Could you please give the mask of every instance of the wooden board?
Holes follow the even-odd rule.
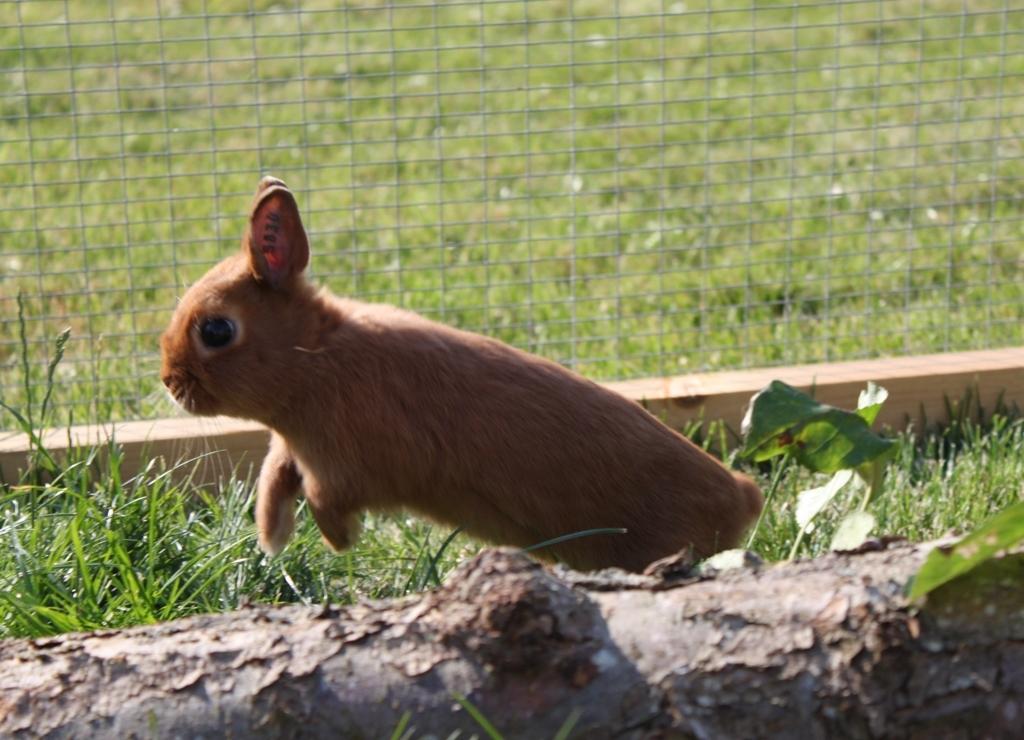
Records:
[[[609,383],[609,387],[644,404],[649,410],[676,429],[695,419],[721,419],[738,433],[750,397],[774,379],[778,379],[815,396],[820,402],[845,408],[855,408],[859,394],[869,381],[874,381],[890,392],[875,425],[902,429],[911,421],[920,433],[923,420],[932,423],[947,420],[947,401],[959,402],[969,390],[977,393],[982,408],[990,413],[1001,398],[1005,403],[1024,405],[1024,348],[1003,349],[755,369]]]
[[[43,434],[43,445],[52,453],[61,454],[72,448],[87,448],[115,441],[124,453],[121,468],[122,479],[134,475],[158,458],[175,467],[175,479],[182,479],[190,475],[198,482],[209,483],[229,479],[232,475],[247,476],[258,467],[267,449],[270,433],[259,423],[221,417],[185,417],[177,418],[75,426],[68,429],[49,430]],[[0,432],[0,468],[5,482],[16,482],[25,466],[30,449],[28,436],[20,433]]]
[[[607,383],[608,387],[640,403],[671,426],[679,428],[696,419],[720,419],[737,432],[750,397],[775,378],[807,391],[813,388],[815,397],[825,403],[848,408],[855,407],[858,395],[869,380],[882,384],[891,393],[876,423],[902,429],[911,420],[920,431],[922,418],[932,423],[946,420],[946,401],[959,401],[969,389],[977,392],[981,406],[990,412],[1001,397],[1005,403],[1024,405],[1024,348],[1004,349],[745,370]],[[169,463],[186,460],[178,469],[181,475],[192,474],[194,480],[210,483],[235,473],[247,476],[264,457],[269,433],[257,423],[217,417],[213,418],[180,418],[82,426],[46,432],[43,442],[51,452],[60,452],[71,446],[88,447],[114,440],[124,449],[123,476],[133,475],[159,456]],[[25,466],[29,444],[24,434],[0,432],[0,469],[6,482],[15,482]]]

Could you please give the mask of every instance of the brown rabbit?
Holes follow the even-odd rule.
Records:
[[[189,412],[202,415],[222,414],[260,421],[272,430],[270,449],[260,472],[256,517],[261,548],[276,554],[293,533],[296,498],[303,493],[327,543],[341,550],[357,539],[361,510],[409,510],[491,542],[525,546],[590,528],[621,527],[628,533],[591,535],[552,546],[542,553],[582,570],[616,566],[636,571],[691,544],[701,557],[735,545],[762,508],[763,498],[754,482],[731,471],[633,402],[558,365],[486,337],[450,328],[397,308],[342,299],[308,283],[303,274],[309,259],[309,246],[294,197],[282,181],[266,176],[259,184],[240,253],[223,260],[187,291],[162,338],[162,379],[175,399]]]

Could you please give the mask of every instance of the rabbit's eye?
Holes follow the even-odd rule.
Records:
[[[220,348],[225,346],[231,341],[235,334],[235,325],[231,320],[224,318],[210,318],[204,320],[200,325],[199,330],[200,338],[204,345],[210,348]]]

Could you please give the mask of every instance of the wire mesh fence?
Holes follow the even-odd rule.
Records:
[[[56,404],[79,420],[152,416],[171,412],[159,388],[157,338],[184,287],[237,245],[254,185],[263,172],[283,177],[297,194],[313,247],[312,274],[337,292],[401,305],[551,357],[597,379],[1021,344],[1024,307],[1022,236],[1024,9],[1008,0],[854,0],[833,3],[645,0],[522,0],[407,2],[112,0],[0,0],[0,373],[3,398],[16,406],[41,381],[53,336],[66,325],[73,329],[67,357],[57,370]],[[24,295],[29,386],[25,385],[16,294]]]

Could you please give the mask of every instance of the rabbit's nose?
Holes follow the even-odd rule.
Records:
[[[169,388],[171,387],[173,378],[170,374],[163,374],[161,379],[164,385]]]

